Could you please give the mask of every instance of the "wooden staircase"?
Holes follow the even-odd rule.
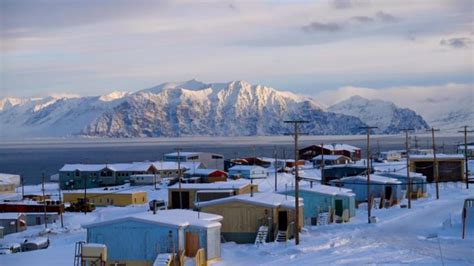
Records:
[[[255,245],[258,246],[265,243],[268,235],[268,226],[260,226],[258,231],[257,234],[255,241]]]
[[[279,230],[276,237],[275,242],[286,242],[287,240],[287,233],[288,232]]]

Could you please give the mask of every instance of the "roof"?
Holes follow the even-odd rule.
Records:
[[[230,166],[229,170],[243,171],[255,169],[263,170],[267,170],[266,169],[260,166],[256,165],[235,165],[231,167]]]
[[[209,175],[213,173],[218,171],[221,172],[226,173],[222,170],[216,169],[210,169],[198,168],[194,168],[196,169],[191,169],[186,171],[185,173],[190,174],[205,175]]]
[[[394,178],[384,177],[386,176],[375,175],[371,174],[370,177],[370,181],[371,183],[390,184],[401,184],[401,181],[398,180]],[[366,183],[367,181],[367,176],[362,176],[358,175],[360,176],[354,176],[346,177],[339,179],[339,180],[343,182],[345,181],[349,181],[349,182],[353,181]]]
[[[0,213],[0,220],[14,220],[18,219],[22,214],[23,216],[23,213],[11,212],[6,212],[4,213]]]
[[[88,188],[87,190],[87,194],[129,194],[142,193],[146,193],[145,191],[135,190],[130,190],[130,187],[106,187],[104,188]],[[81,193],[85,193],[84,192],[83,188],[82,190],[73,190],[63,191],[63,194]]]
[[[404,169],[400,171],[394,171],[396,172],[391,171],[387,172],[377,172],[378,175],[383,176],[394,178],[398,179],[399,178],[403,179],[408,177],[407,176],[406,169]],[[426,180],[427,177],[420,173],[412,172],[410,172],[410,177],[413,178],[422,179]]]
[[[161,170],[178,169],[178,164],[175,162],[168,162],[156,161],[154,162],[139,162],[125,163],[103,164],[66,164],[58,171],[63,172],[68,172],[77,170],[87,172],[95,172],[100,171],[107,168],[113,171],[135,171],[139,172],[139,171],[143,172],[148,170],[153,165],[157,170]],[[186,168],[184,164],[180,168]]]
[[[301,185],[300,188],[301,191],[313,192],[328,195],[337,196],[335,195],[344,196],[355,196],[355,195],[351,189],[341,188],[337,187],[318,184],[316,184],[311,187],[308,185]]]
[[[360,148],[356,147],[351,145],[338,143],[333,143],[335,144],[325,144],[324,143],[323,148],[328,150],[335,151],[345,150],[353,152],[357,150],[360,150]],[[321,147],[321,144],[317,144],[319,145],[313,145],[313,146],[320,147]],[[312,147],[312,146],[308,146],[310,147],[303,148],[306,149]]]
[[[239,202],[251,204],[258,205],[271,208],[283,207],[288,208],[295,208],[295,197],[291,196],[284,195],[276,193],[260,193],[256,192],[258,193],[253,193],[253,197],[251,194],[242,194],[234,196],[202,202],[196,203],[196,206],[201,207],[217,205],[226,203],[235,202]],[[303,201],[300,197],[299,206],[303,206]]]
[[[229,182],[225,182],[203,183],[182,183],[181,186],[182,189],[196,189],[203,190],[201,189],[208,190],[222,190],[222,189],[226,190],[230,189],[234,190],[237,189],[241,189],[245,187],[250,184],[249,182],[235,181],[227,181]],[[175,185],[169,187],[169,189],[177,189],[179,188],[179,184],[173,184]]]
[[[320,159],[327,160],[337,160],[341,158],[341,157],[345,159],[349,159],[349,160],[351,159],[343,155],[325,155],[323,156],[319,155],[314,157],[313,156],[312,160],[322,160]]]
[[[437,153],[436,155],[437,159],[460,159],[464,160],[464,155],[460,154],[445,154]],[[410,160],[413,159],[419,159],[432,160],[434,159],[434,155],[432,154],[427,154],[425,155],[410,155]]]
[[[194,227],[207,228],[218,227],[222,226],[219,222],[224,218],[222,216],[203,212],[196,212],[191,210],[177,209],[170,210],[166,210],[158,211],[155,215],[151,212],[140,213],[106,221],[82,225],[85,228],[92,228],[102,226],[129,221],[135,221],[166,226],[178,228],[181,227]]]

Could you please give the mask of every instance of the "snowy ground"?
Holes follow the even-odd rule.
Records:
[[[339,265],[384,264],[464,265],[474,265],[474,233],[470,239],[461,240],[461,211],[465,197],[474,197],[474,185],[468,191],[463,183],[450,183],[440,185],[440,201],[434,198],[434,185],[428,185],[429,197],[412,202],[412,210],[395,206],[389,209],[373,210],[373,214],[379,219],[376,224],[367,224],[367,210],[362,207],[358,209],[356,217],[346,224],[334,224],[316,227],[306,227],[301,236],[300,246],[295,246],[293,240],[285,244],[275,243],[268,243],[257,248],[253,245],[238,245],[234,243],[223,243],[222,248],[222,260],[215,264],[220,265],[319,265],[332,264]],[[143,205],[125,207],[108,207],[98,208],[95,212],[85,215],[81,213],[66,213],[64,218],[65,228],[61,228],[59,223],[48,226],[51,245],[48,249],[0,256],[0,265],[72,265],[74,258],[74,242],[86,239],[86,233],[81,224],[118,217],[132,213],[145,212],[149,206]],[[21,242],[26,237],[40,236],[44,231],[44,226],[31,226],[24,232],[8,235],[0,242]],[[149,192],[149,199],[167,199],[167,189],[155,190],[151,187],[141,187],[136,189]],[[272,191],[274,187],[274,178],[272,174],[268,179],[256,181],[260,191]],[[279,189],[284,189],[285,184],[292,185],[293,176],[289,174],[278,174]],[[393,168],[398,169],[404,166],[404,162],[376,165],[377,169]],[[319,169],[303,169],[305,175],[319,175]],[[45,188],[49,191],[57,194],[57,187],[53,183]],[[40,191],[40,185],[25,188],[32,193]]]

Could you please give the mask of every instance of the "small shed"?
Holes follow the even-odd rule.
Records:
[[[49,224],[55,223],[58,219],[59,216],[58,213],[52,212],[47,212],[46,215],[43,213],[37,212],[39,213],[25,213],[27,225],[29,226],[40,225],[44,224],[46,218],[46,222]]]
[[[267,170],[264,168],[260,166],[256,165],[236,165],[230,168],[229,169],[229,176],[235,178],[258,179],[262,179],[267,177]]]
[[[311,161],[312,161],[314,166],[316,167],[321,165],[322,162],[325,166],[334,165],[343,165],[348,164],[352,162],[350,158],[346,156],[342,155],[319,155],[317,156],[312,158]]]
[[[464,174],[465,168],[465,159],[463,155],[459,154],[436,154],[438,164],[439,182],[450,182],[463,181],[465,178]],[[434,178],[434,157],[432,153],[427,155],[416,155],[410,156],[410,171],[419,173],[425,175],[427,178],[427,182],[431,183],[436,181]]]
[[[342,217],[344,210],[348,210],[349,218],[356,216],[355,205],[355,194],[349,189],[324,185],[316,184],[312,186],[306,184],[304,185],[300,185],[300,189],[299,196],[304,200],[304,219],[309,223],[316,218],[317,218],[320,213],[328,212],[330,210],[334,210],[336,215]],[[283,194],[288,194],[294,196],[294,190],[290,190],[286,192],[280,192]]]
[[[24,213],[0,213],[0,226],[4,228],[3,230],[3,234],[5,235],[24,231],[27,229],[26,217]]]
[[[180,208],[180,204],[183,209],[195,209],[195,202],[202,201],[236,195],[254,192],[258,192],[258,185],[253,185],[246,181],[242,181],[241,181],[206,183],[189,183],[181,184],[181,190],[178,183],[168,188],[168,208],[171,209]],[[180,194],[182,199],[180,203]]]
[[[379,198],[383,198],[391,201],[391,205],[398,204],[403,197],[401,184],[402,182],[396,179],[382,176],[378,175],[370,175],[370,192],[372,197]],[[339,187],[349,188],[355,193],[356,197],[356,203],[367,202],[368,198],[367,191],[367,176],[351,176],[353,177],[348,177],[337,180],[330,181],[330,184],[335,185]]]
[[[211,260],[220,258],[220,233],[222,216],[201,212],[200,213],[188,210],[166,210],[159,211],[154,215],[151,213],[141,213],[106,221],[84,225],[82,226],[87,229],[87,242],[106,245],[108,254],[107,265],[116,263],[129,265],[151,265],[159,253],[172,253],[176,254],[180,251],[184,251],[187,256],[194,257],[198,249],[202,248],[206,250],[206,260]]]
[[[234,241],[237,243],[254,243],[261,226],[266,226],[268,229],[268,239],[271,241],[275,240],[278,232],[282,233],[286,239],[293,237],[293,231],[295,219],[295,197],[275,193],[254,193],[253,196],[250,194],[245,194],[209,201],[199,203],[199,207],[202,211],[219,215],[223,217],[222,224],[222,234],[225,241]],[[300,223],[299,228],[303,226],[304,209],[303,208],[303,201],[300,197],[299,208]]]

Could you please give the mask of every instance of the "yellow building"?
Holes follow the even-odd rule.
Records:
[[[97,206],[121,206],[119,207],[135,204],[144,204],[148,202],[147,193],[142,191],[130,191],[110,190],[96,189],[92,189],[87,191],[87,198],[89,202]],[[78,201],[78,199],[84,199],[84,191],[75,191],[73,192],[63,192],[63,196],[64,202],[68,202],[73,203]]]

